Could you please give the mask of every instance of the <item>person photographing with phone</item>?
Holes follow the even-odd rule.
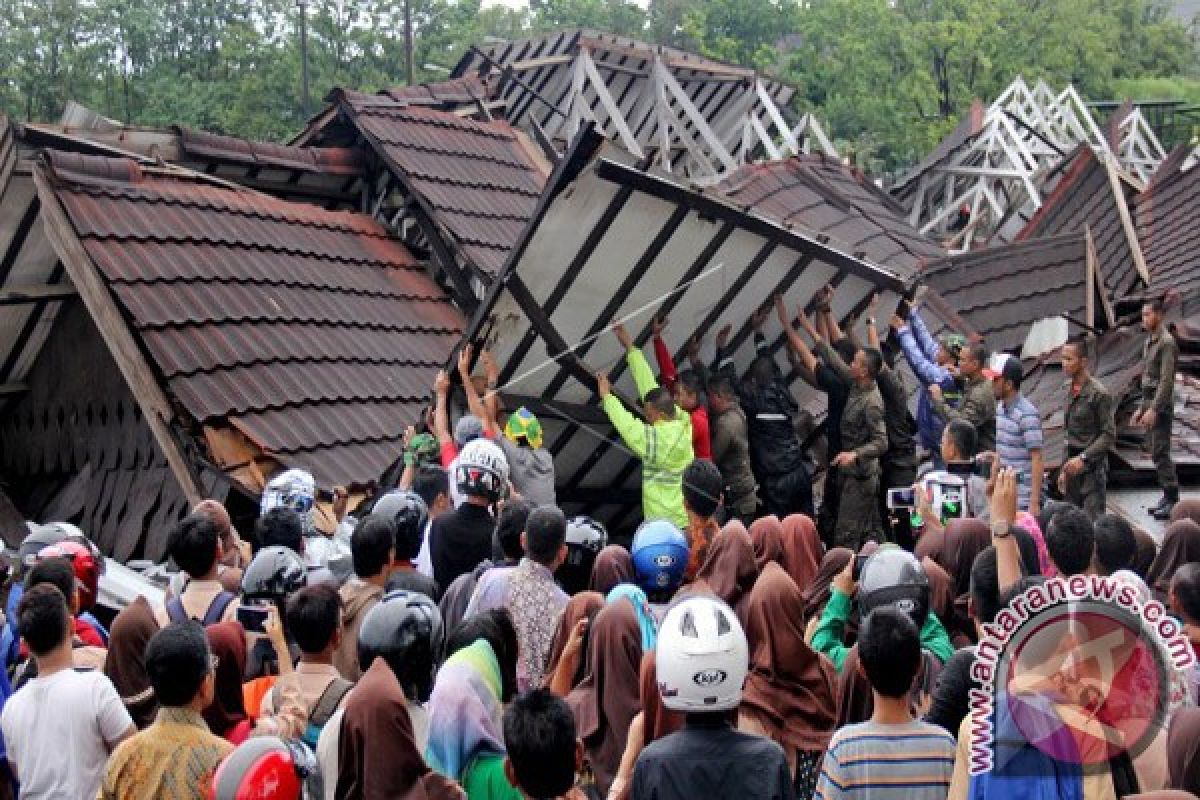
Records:
[[[910,513],[913,530],[916,535],[941,535],[946,525],[953,519],[971,517],[988,518],[987,483],[986,473],[991,473],[992,459],[975,455],[976,430],[968,421],[959,419],[950,421],[943,430],[940,452],[947,469],[928,472],[912,488],[911,497],[901,497],[904,488],[888,489],[889,510],[893,513]]]

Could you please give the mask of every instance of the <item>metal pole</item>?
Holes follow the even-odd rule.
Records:
[[[310,95],[307,44],[306,15],[306,0],[297,0],[297,4],[300,14],[300,42],[302,66],[302,102],[303,114],[306,119],[310,116]]]
[[[406,84],[410,86],[413,85],[415,72],[414,69],[414,50],[411,7],[411,0],[405,0],[404,5],[404,22],[405,44],[406,68]]]

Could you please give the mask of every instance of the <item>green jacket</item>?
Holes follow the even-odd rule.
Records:
[[[827,656],[840,673],[850,648],[843,643],[844,630],[851,611],[852,599],[834,587],[823,611],[811,643],[813,649]],[[954,652],[954,648],[946,631],[934,613],[930,610],[920,632],[922,646],[944,664]]]
[[[667,519],[685,531],[688,521],[683,502],[682,473],[694,458],[693,454],[690,415],[677,405],[674,419],[660,421],[653,425],[643,422],[627,410],[616,395],[610,393],[603,401],[604,409],[626,446],[642,460],[643,484],[643,514],[645,519]],[[658,385],[643,354],[637,348],[627,352],[627,361],[638,390],[639,397],[643,397]]]

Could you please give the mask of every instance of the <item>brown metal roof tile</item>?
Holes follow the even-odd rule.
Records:
[[[141,340],[168,393],[188,415],[206,424],[228,419],[281,462],[311,469],[322,486],[375,481],[399,454],[402,427],[417,420],[433,378],[459,338],[465,321],[438,286],[418,267],[410,253],[373,220],[360,214],[333,212],[205,182],[204,176],[105,159],[71,157],[49,154],[49,176],[75,230]],[[498,236],[504,229],[483,228]]]
[[[719,185],[719,190],[730,200],[747,209],[812,232],[829,236],[833,243],[849,252],[860,253],[870,262],[887,266],[903,274],[916,275],[923,260],[944,257],[945,253],[937,243],[922,236],[907,223],[899,206],[860,173],[832,159],[817,155],[807,155],[742,167]]]
[[[352,98],[346,103],[350,116],[409,192],[425,203],[439,228],[448,234],[448,244],[478,269],[493,275],[499,270],[532,215],[546,178],[524,149],[515,131],[504,122],[479,122],[442,111],[411,106],[377,97],[370,104],[357,102]]]
[[[1156,173],[1147,189],[1136,198],[1135,203],[1139,236],[1151,275],[1151,290],[1158,292],[1175,288],[1190,306],[1200,301],[1200,166],[1194,164],[1187,170],[1182,167],[1194,149],[1184,145],[1176,148]]]
[[[1087,304],[1086,279],[1087,259],[1085,234],[1075,234],[998,246],[954,256],[928,263],[923,274],[926,281],[975,331],[983,334],[989,347],[996,350],[1015,350],[1021,347],[1033,322],[1046,317],[1064,315],[1083,322]]]
[[[1091,147],[1083,146],[1079,151],[1052,193],[1046,198],[1042,207],[1016,237],[1018,241],[1090,230],[1096,250],[1097,264],[1111,297],[1118,300],[1137,290],[1141,281],[1135,259],[1135,251],[1141,253],[1136,237],[1127,235],[1122,218],[1122,210],[1128,207],[1128,198],[1124,192],[1114,191],[1106,165]]]

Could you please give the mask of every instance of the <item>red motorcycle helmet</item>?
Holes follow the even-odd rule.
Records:
[[[76,541],[64,540],[41,549],[37,555],[37,560],[49,558],[64,558],[71,562],[79,588],[80,612],[90,611],[96,603],[101,565],[92,549]]]
[[[302,800],[306,777],[316,764],[309,751],[296,743],[290,744],[277,737],[252,737],[240,745],[220,764],[214,774],[207,800]]]

